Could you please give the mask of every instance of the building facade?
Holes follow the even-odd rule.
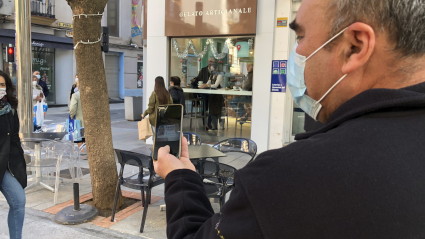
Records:
[[[75,60],[73,41],[73,13],[66,0],[30,0],[31,11],[32,53],[32,71],[40,71],[41,78],[48,85],[50,92],[47,101],[49,105],[67,105],[69,101],[69,95],[75,76],[78,72]],[[108,85],[108,94],[111,99],[122,99],[126,96],[142,96],[142,90],[138,84],[138,66],[142,65],[141,57],[143,53],[141,46],[142,39],[141,35],[133,37],[131,31],[132,1],[114,0],[109,0],[102,20],[102,26],[109,26],[111,34],[110,41],[110,52],[104,55],[105,68]],[[5,46],[14,46],[15,42],[14,0],[6,0],[0,10],[0,16],[2,20],[0,24],[0,48],[2,56],[0,60],[0,69],[11,74],[12,78],[16,83],[16,63],[5,63]],[[139,7],[134,13],[140,19],[143,8]]]
[[[147,2],[147,34],[144,49],[146,54],[144,94],[149,95],[153,91],[155,76],[162,76],[167,80],[176,75],[189,85],[199,72],[208,65],[208,58],[213,58],[214,64],[218,65],[218,74],[223,76],[222,88],[218,90],[203,91],[188,88],[185,92],[199,92],[215,100],[218,92],[223,96],[227,111],[221,115],[230,124],[221,131],[200,135],[216,142],[223,137],[241,137],[248,138],[256,142],[259,152],[281,147],[294,141],[294,135],[304,131],[305,113],[295,105],[286,84],[286,62],[295,43],[295,34],[289,30],[289,24],[295,17],[301,1],[289,0],[219,0],[215,1],[199,0],[156,0]],[[243,106],[246,117],[241,125],[238,119],[238,112]],[[252,76],[252,89],[243,89],[242,84]],[[243,102],[235,107],[235,102]],[[241,101],[242,96],[249,100]],[[245,79],[238,81],[238,76]],[[143,107],[147,107],[146,100]],[[248,74],[251,69],[252,75]]]

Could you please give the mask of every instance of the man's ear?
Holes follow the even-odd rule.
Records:
[[[375,33],[372,27],[364,23],[358,22],[349,26],[346,31],[343,35],[343,43],[342,48],[344,51],[344,63],[342,67],[342,73],[348,74],[362,66],[369,60],[374,50],[375,46]]]

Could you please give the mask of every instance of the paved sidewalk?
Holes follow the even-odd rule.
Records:
[[[87,223],[74,226],[63,226],[54,222],[54,215],[37,210],[28,208],[26,208],[26,212],[23,233],[23,238],[34,238],[63,239],[95,239],[99,238],[140,239],[141,237],[119,232],[120,231],[106,229],[102,227],[95,226]],[[8,233],[7,218],[9,207],[7,203],[0,201],[0,217],[2,221],[0,224],[0,239],[8,239],[9,237]]]
[[[26,191],[27,200],[26,207],[26,213],[24,229],[24,238],[47,238],[52,239],[59,238],[64,239],[68,238],[72,239],[87,238],[141,238],[162,239],[166,239],[166,218],[165,211],[160,211],[160,205],[165,204],[163,199],[149,206],[147,216],[144,233],[140,233],[139,231],[143,210],[138,211],[124,219],[119,220],[106,228],[88,223],[75,226],[68,226],[57,224],[53,221],[54,215],[43,211],[54,206],[53,201],[53,192],[37,187]],[[124,119],[124,104],[110,104],[114,148],[148,154],[151,152],[144,141],[138,140],[137,122],[131,122]],[[7,218],[8,205],[0,192],[0,239],[4,239],[8,238]],[[69,114],[66,107],[49,109],[46,118],[46,124],[60,123],[65,121]],[[72,183],[69,179],[60,184],[58,203],[63,203],[73,199],[72,190]],[[248,161],[250,157],[229,153],[228,157],[221,159],[223,163],[239,168],[243,167]],[[85,175],[80,182],[80,196],[91,192],[91,186],[90,175]],[[160,185],[152,189],[152,195],[164,198],[164,185]],[[138,168],[129,166],[125,168],[124,177],[138,173]],[[214,210],[219,213],[219,205],[216,203],[212,203]],[[88,168],[88,162],[83,160],[81,167]],[[140,193],[140,192],[123,187],[124,190]]]

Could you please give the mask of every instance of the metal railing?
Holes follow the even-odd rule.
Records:
[[[55,18],[55,0],[31,0],[31,14],[33,15],[45,17],[50,18]]]

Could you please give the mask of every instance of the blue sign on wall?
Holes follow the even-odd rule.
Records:
[[[271,92],[281,92],[286,93],[286,84],[287,80],[286,76],[287,72],[287,61],[285,60],[273,60],[272,63],[272,71],[271,88]]]

